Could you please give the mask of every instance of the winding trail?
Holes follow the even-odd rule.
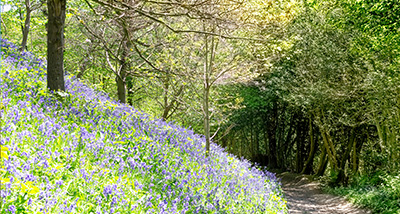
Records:
[[[289,213],[292,214],[368,214],[373,213],[369,211],[357,208],[353,205],[341,197],[327,194],[323,193],[318,182],[313,181],[306,176],[286,172],[278,175],[281,179],[283,192],[286,199],[288,203]]]

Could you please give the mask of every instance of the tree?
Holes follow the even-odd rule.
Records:
[[[142,38],[137,33],[138,30],[146,29],[165,28],[172,34],[186,34],[196,40],[191,43],[197,42],[201,45],[195,50],[196,56],[189,60],[193,63],[186,68],[193,68],[188,70],[193,73],[182,72],[177,76],[187,76],[186,80],[191,81],[195,84],[199,84],[198,80],[201,78],[203,87],[201,101],[204,123],[204,132],[206,136],[206,152],[208,155],[210,144],[210,108],[209,103],[210,91],[215,82],[236,67],[238,63],[236,59],[237,54],[231,49],[222,55],[218,56],[217,51],[219,45],[226,45],[225,48],[229,46],[225,40],[232,39],[245,39],[229,35],[239,26],[232,17],[231,12],[238,13],[238,10],[243,3],[242,1],[211,1],[185,2],[165,1],[161,2],[151,1],[152,2],[140,1],[133,3],[123,1],[112,1],[94,0],[100,6],[97,10],[94,6],[90,6],[95,14],[104,16],[107,13],[108,19],[116,25],[125,34],[121,38],[120,42],[125,44],[118,47],[123,47],[130,46],[130,48],[121,48],[126,51],[118,51],[123,54],[122,58],[110,52],[107,43],[103,42],[104,47],[109,54],[108,58],[116,60],[121,63],[118,68],[113,70],[117,77],[118,93],[120,102],[126,102],[126,96],[119,96],[126,94],[126,76],[130,73],[134,73],[131,66],[127,66],[126,59],[133,56],[133,52],[145,63],[149,71],[158,76],[165,76],[163,83],[163,88],[170,91],[169,84],[165,80],[171,77],[169,74],[171,70],[165,69],[158,63],[156,63],[158,59],[151,59],[152,51],[143,52],[141,49],[157,46],[158,44],[148,44],[141,42]],[[177,98],[181,95],[183,88],[177,90],[176,93],[164,93],[163,114],[163,118],[167,119],[172,107],[176,108]],[[100,35],[92,30],[87,30],[98,38],[102,39]],[[174,96],[171,100],[165,99],[167,94]],[[143,24],[138,24],[137,19],[142,20]],[[199,57],[203,63],[198,64]],[[110,13],[100,11],[114,11]],[[194,44],[186,44],[186,46],[190,46]]]
[[[20,50],[23,52],[24,51],[27,49],[27,42],[30,28],[31,20],[31,13],[36,10],[38,9],[42,6],[44,2],[42,1],[37,2],[33,2],[29,0],[25,0],[25,5],[26,11],[24,24],[22,28],[23,40],[22,38],[21,46]]]
[[[380,153],[386,153],[387,162],[385,165],[387,171],[395,171],[399,168],[400,164],[399,160],[400,156],[399,132],[400,108],[399,84],[400,80],[399,72],[400,56],[400,35],[398,31],[400,24],[399,20],[400,16],[400,8],[399,1],[395,0],[385,0],[381,1],[373,0],[360,1],[346,0],[341,1],[346,16],[342,18],[343,28],[352,28],[358,33],[354,40],[352,47],[354,53],[359,55],[364,59],[369,71],[366,79],[370,80],[367,88],[365,89],[366,93],[367,106],[371,113],[368,115],[376,129],[378,137],[377,147],[379,147]]]
[[[47,87],[52,91],[59,91],[57,90],[65,91],[63,54],[64,50],[64,28],[66,9],[66,0],[48,0],[47,3],[48,8],[47,41]]]

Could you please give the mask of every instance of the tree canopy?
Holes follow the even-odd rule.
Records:
[[[400,77],[399,73],[400,55],[400,3],[396,0],[266,0],[237,1],[233,0],[140,0],[135,1],[119,0],[50,0],[46,2],[34,0],[26,0],[25,4],[12,0],[7,0],[6,4],[13,5],[10,11],[2,13],[3,36],[21,46],[21,50],[32,50],[42,57],[47,53],[48,78],[49,88],[53,90],[64,90],[63,81],[65,73],[108,94],[120,102],[137,108],[165,121],[174,121],[204,135],[206,139],[206,155],[210,152],[210,142],[214,141],[236,156],[243,157],[266,167],[326,177],[330,185],[345,185],[360,177],[383,173],[387,175],[399,173],[400,161]],[[47,29],[47,46],[44,41]]]

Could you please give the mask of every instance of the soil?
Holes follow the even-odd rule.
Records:
[[[320,184],[317,182],[312,180],[310,176],[300,175],[286,172],[276,175],[281,179],[283,192],[287,202],[288,209],[290,214],[369,214],[373,212],[358,208],[353,205],[340,196],[336,196],[328,194],[322,192]]]

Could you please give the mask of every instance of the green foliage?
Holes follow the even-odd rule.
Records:
[[[73,0],[68,3],[65,35],[66,39],[65,64],[66,71],[90,85],[116,98],[118,70],[126,62],[128,74],[125,79],[129,104],[158,118],[168,115],[166,119],[194,129],[198,132],[203,132],[203,93],[206,66],[212,80],[219,79],[210,94],[211,129],[218,132],[215,140],[237,156],[242,156],[265,165],[298,171],[302,168],[310,154],[311,174],[321,168],[327,182],[333,184],[350,182],[349,190],[344,187],[336,191],[349,195],[361,204],[370,204],[376,212],[389,213],[399,212],[397,207],[399,186],[398,177],[386,173],[397,173],[400,166],[400,71],[400,21],[400,5],[398,0],[265,0],[251,0],[232,5],[226,4],[220,11],[224,16],[217,21],[228,19],[232,22],[223,24],[189,17],[208,9],[213,13],[215,8],[202,5],[184,10],[187,16],[170,15],[182,9],[176,6],[169,16],[163,16],[165,8],[153,3],[145,3],[139,7],[147,8],[170,27],[146,18],[127,18],[108,8],[91,2],[97,14],[82,0]],[[13,5],[11,10],[1,15],[4,25],[3,36],[20,45],[25,8],[22,1],[7,0],[6,4]],[[44,8],[32,14],[30,39],[27,47],[44,57],[46,41]],[[170,28],[188,30],[222,32],[227,35],[251,38],[256,40],[230,40],[220,37],[201,34],[172,32]],[[138,51],[132,47],[121,61],[122,45],[128,40],[137,46]],[[21,91],[30,84],[19,78],[16,90]],[[211,38],[218,44],[214,55],[210,54]],[[129,25],[129,35],[123,35],[123,21]],[[315,139],[316,151],[311,155],[311,139]],[[323,157],[325,146],[334,154]],[[232,71],[218,77],[219,73],[231,68]],[[70,98],[58,97],[65,105]],[[353,144],[351,146],[351,130],[355,131]],[[39,90],[40,95],[49,96]],[[341,159],[347,151],[348,157]],[[325,158],[328,163],[323,165]]]
[[[371,210],[375,213],[383,213],[387,214],[392,213],[400,213],[400,179],[399,175],[389,175],[385,173],[381,172],[377,172],[369,175],[357,176],[353,177],[350,186],[346,187],[339,187],[327,189],[329,192],[340,195],[346,196],[349,200],[358,205],[367,208]]]
[[[2,12],[2,37],[15,44],[21,45],[22,39],[22,28],[24,24],[26,10],[25,5],[23,1],[8,0],[2,1],[2,5],[11,5],[11,9],[6,12]],[[47,42],[46,37],[47,33],[45,27],[47,20],[45,13],[47,5],[45,4],[38,9],[32,11],[31,16],[31,21],[30,30],[28,38],[27,45],[29,51],[37,53],[38,56],[44,58],[46,53],[46,48]],[[32,0],[34,1],[29,3],[33,4],[36,1]]]

